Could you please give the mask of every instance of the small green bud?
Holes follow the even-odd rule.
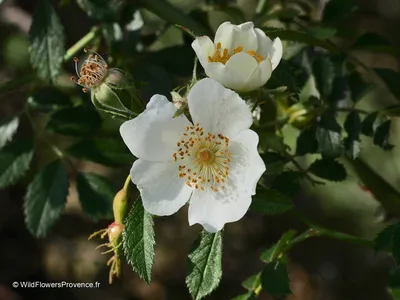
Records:
[[[113,208],[114,220],[116,223],[123,224],[126,216],[130,208],[130,205],[129,196],[126,189],[124,188],[123,188],[115,195],[113,203]]]

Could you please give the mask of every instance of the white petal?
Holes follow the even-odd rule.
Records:
[[[273,52],[271,58],[272,69],[274,70],[278,65],[282,57],[283,51],[283,46],[281,40],[277,37],[273,42]]]
[[[257,69],[248,80],[245,87],[245,91],[249,91],[254,90],[264,85],[270,78],[272,74],[272,67],[271,63],[268,59],[261,62]]]
[[[281,40],[277,38],[273,41],[260,29],[256,28],[255,31],[257,36],[258,46],[257,53],[261,55],[265,58],[269,57],[272,65],[272,70],[274,70],[278,65],[282,57],[283,52],[283,48]]]
[[[186,185],[184,179],[178,177],[178,170],[176,162],[151,162],[139,159],[134,162],[134,163],[131,169],[132,182],[136,184],[140,192],[144,207],[149,213],[161,216],[170,215],[176,212],[189,200],[192,190],[191,188]]]
[[[254,26],[253,22],[247,22],[240,25],[239,26],[231,24],[230,22],[223,22],[219,27],[215,35],[214,43],[215,45],[220,41],[222,48],[227,48],[231,54],[234,49],[239,46],[243,47],[243,51],[256,50],[257,46],[257,38],[256,34],[254,30]]]
[[[208,63],[208,58],[209,56],[213,56],[215,52],[215,46],[211,39],[207,36],[202,36],[198,37],[193,41],[191,45],[204,69],[205,69]]]
[[[232,153],[231,160],[229,178],[237,188],[247,194],[255,195],[257,183],[261,176],[266,171],[266,167],[257,150],[259,139],[258,135],[253,130],[245,130],[238,134],[234,139],[230,140],[229,147],[229,151]]]
[[[151,161],[170,161],[174,158],[172,156],[176,149],[176,143],[181,137],[185,129],[190,123],[184,115],[176,118],[172,118],[177,108],[162,95],[154,95],[150,100],[144,112],[134,119],[124,122],[120,128],[120,133],[125,143],[133,154],[139,158]]]
[[[246,53],[242,52],[232,56],[227,62],[225,66],[219,63],[212,63],[207,66],[206,73],[209,77],[214,78],[226,87],[239,91],[246,91],[250,90],[246,88],[247,83],[249,79],[258,67],[258,63],[253,57]]]
[[[189,206],[189,217],[188,215],[189,225],[193,225],[197,223],[201,224],[207,232],[216,232],[222,229],[226,223],[234,222],[242,218],[247,211],[251,203],[251,195],[243,193],[231,186],[223,191],[215,192],[210,190],[208,191],[194,191],[191,198]]]
[[[210,78],[206,78],[197,82],[190,91],[188,97],[188,103],[190,114],[194,122],[200,124],[204,129],[206,133],[209,132],[216,134],[221,133],[229,138],[236,136],[240,132],[250,127],[252,123],[252,115],[249,106],[242,100],[238,94],[231,90],[225,88],[218,82]]]

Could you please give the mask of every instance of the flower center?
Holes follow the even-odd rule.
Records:
[[[219,43],[218,41],[216,50],[213,56],[208,56],[208,61],[211,62],[219,62],[225,64],[231,57],[232,56],[238,53],[243,52],[243,47],[241,46],[236,47],[233,51],[233,54],[230,54],[228,49],[226,48],[222,48],[222,46],[220,42]],[[252,50],[248,50],[246,53],[252,56],[256,59],[257,63],[260,64],[264,59],[264,57],[258,54],[257,53],[256,51]]]
[[[107,74],[108,70],[107,64],[103,58],[97,53],[93,52],[94,53],[89,54],[80,67],[79,69],[78,66],[79,59],[75,56],[74,59],[76,72],[78,76],[76,83],[84,87],[84,92],[87,92],[87,88],[92,88],[96,87],[100,85]],[[85,49],[85,52],[92,52],[91,50]],[[74,76],[70,78],[74,81],[76,80]]]
[[[178,150],[173,154],[173,158],[178,164],[179,178],[186,178],[186,184],[190,187],[202,190],[209,188],[215,192],[225,188],[224,184],[229,174],[229,166],[231,153],[228,151],[229,139],[221,134],[216,135],[211,133],[205,134],[203,129],[198,123],[194,126],[187,126],[187,127],[181,139],[177,144]]]

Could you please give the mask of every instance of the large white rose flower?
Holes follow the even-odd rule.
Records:
[[[214,42],[207,36],[202,36],[198,37],[193,41],[192,46],[196,54],[208,77],[213,78],[226,87],[239,91],[249,91],[254,90],[264,85],[270,78],[273,70],[277,67],[282,57],[282,45],[281,41],[278,37],[273,41],[260,29],[254,27],[253,22],[247,22],[240,25],[234,25],[229,22],[225,22],[219,26],[215,36]]]
[[[188,105],[193,124],[183,115],[173,118],[177,108],[162,95],[156,95],[152,97],[144,112],[134,119],[124,122],[120,129],[121,136],[130,150],[139,159],[134,162],[131,171],[132,182],[136,184],[141,194],[144,207],[151,214],[163,216],[175,213],[190,199],[189,212],[189,225],[200,223],[209,233],[221,230],[225,223],[233,222],[242,218],[251,204],[251,196],[255,194],[257,182],[265,170],[265,166],[257,150],[258,135],[248,128],[252,125],[252,115],[249,107],[234,91],[225,88],[215,80],[208,78],[201,80],[193,86],[188,95]]]

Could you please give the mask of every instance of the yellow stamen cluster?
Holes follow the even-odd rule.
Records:
[[[215,192],[225,189],[224,183],[225,183],[229,174],[229,167],[231,154],[228,149],[229,143],[229,139],[220,133],[216,135],[211,133],[205,134],[203,129],[198,123],[194,126],[187,126],[186,130],[183,134],[182,138],[177,144],[178,150],[173,154],[173,158],[177,163],[180,178],[186,178],[186,185],[199,190],[204,190],[209,188]]]
[[[226,48],[223,49],[221,43],[219,42],[218,41],[216,50],[214,55],[212,56],[208,56],[208,61],[211,62],[220,62],[224,64],[234,55],[243,51],[244,48],[241,46],[236,47],[233,51],[233,54],[230,54],[228,49]],[[252,50],[248,50],[246,53],[254,57],[258,63],[259,65],[264,59],[264,57],[258,54],[256,51]]]
[[[92,88],[96,87],[100,85],[107,74],[108,68],[107,64],[101,56],[96,53],[90,53],[84,61],[81,66],[78,72],[78,65],[79,59],[76,57],[74,57],[75,66],[78,77],[76,83],[84,87],[84,92],[86,92],[88,88]],[[75,82],[75,78],[74,76],[70,78]],[[85,52],[88,52],[90,50],[85,49]]]

